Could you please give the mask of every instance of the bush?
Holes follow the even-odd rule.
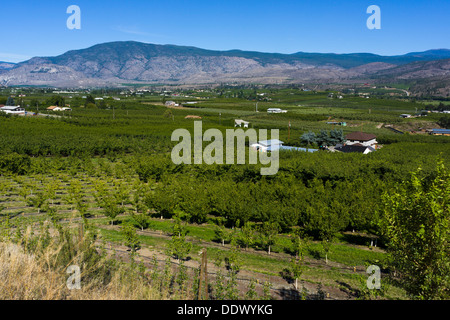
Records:
[[[22,175],[26,174],[29,170],[31,165],[31,161],[29,156],[24,155],[20,155],[16,153],[13,153],[1,156],[0,157],[0,173],[9,173],[13,174]]]

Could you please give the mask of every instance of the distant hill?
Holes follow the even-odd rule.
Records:
[[[450,50],[441,49],[396,56],[384,56],[368,53],[337,54],[331,53],[311,53],[299,52],[292,54],[269,53],[235,50],[217,51],[185,46],[150,44],[130,41],[99,44],[82,50],[72,50],[55,57],[36,57],[18,64],[6,65],[0,77],[0,84],[9,85],[95,86],[110,85],[126,82],[167,83],[211,83],[224,82],[287,83],[314,81],[336,81],[356,78],[411,77],[424,77],[447,76],[444,65],[435,67],[427,62],[450,58]]]
[[[378,77],[401,79],[421,79],[435,77],[450,77],[450,59],[443,59],[441,60],[425,61],[421,61],[413,62],[408,64],[397,66],[387,69],[379,71],[375,74]]]
[[[415,58],[414,59],[420,58],[418,59],[422,58],[425,60],[430,60],[443,59],[450,58],[450,50],[448,49],[437,49],[433,50],[429,50],[424,52],[419,52],[409,53],[404,56]]]
[[[0,70],[8,70],[13,68],[16,64],[14,63],[0,61]]]

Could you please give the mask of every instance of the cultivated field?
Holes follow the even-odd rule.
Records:
[[[425,182],[435,176],[440,162],[448,168],[450,153],[449,137],[426,135],[425,129],[439,128],[439,122],[443,115],[431,113],[424,117],[401,119],[399,114],[420,112],[425,105],[402,97],[373,96],[368,99],[353,95],[344,95],[343,99],[329,98],[329,92],[305,92],[294,88],[286,89],[223,88],[193,91],[176,89],[165,96],[156,88],[140,95],[130,92],[121,96],[118,91],[62,94],[57,95],[31,89],[22,89],[26,95],[22,102],[33,113],[62,115],[57,118],[41,116],[7,116],[0,113],[0,199],[2,239],[0,258],[12,251],[19,259],[33,259],[44,283],[53,279],[57,283],[44,293],[17,292],[11,265],[2,260],[1,271],[10,274],[3,297],[54,299],[207,299],[409,299],[412,295],[393,271],[388,248],[392,240],[386,231],[389,197],[414,176],[413,171]],[[202,116],[203,128],[232,129],[236,118],[248,121],[253,129],[280,129],[280,138],[286,145],[319,148],[317,144],[309,145],[300,138],[304,133],[338,129],[345,134],[356,131],[375,134],[381,148],[367,155],[335,153],[322,150],[316,153],[281,152],[279,172],[274,176],[260,176],[260,165],[174,165],[170,159],[172,130],[184,127],[193,133],[193,119],[184,119],[188,115]],[[65,286],[67,266],[80,265],[82,272],[81,291],[68,290]],[[367,290],[368,265],[378,265],[382,272],[382,289]],[[60,114],[44,110],[62,97],[73,109]],[[204,291],[205,281],[200,279],[205,271],[200,252],[205,249],[207,259],[208,291]],[[280,108],[289,111],[283,114],[267,114],[267,108]],[[166,108],[163,103],[171,99],[184,108]],[[106,98],[86,104],[86,95]],[[329,121],[346,122],[346,126],[330,125]],[[390,125],[404,133],[396,133],[385,125]],[[12,92],[2,92],[5,98]]]

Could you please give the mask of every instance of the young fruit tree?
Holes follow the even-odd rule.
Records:
[[[174,256],[178,261],[183,260],[188,256],[192,248],[192,244],[186,240],[186,236],[187,232],[186,227],[183,225],[178,215],[174,217],[175,222],[173,226],[172,234],[172,238],[169,244],[169,254]]]
[[[125,223],[123,227],[122,228],[121,232],[125,239],[125,245],[130,248],[131,252],[135,252],[136,250],[140,248],[140,243],[138,235],[137,235],[135,227],[130,223]]]
[[[275,244],[275,240],[280,230],[279,224],[276,222],[264,222],[260,228],[260,234],[262,237],[262,241],[267,249],[268,251],[269,256],[271,252],[271,247]]]
[[[383,211],[384,215],[380,221],[381,227],[386,238],[390,265],[396,272],[402,285],[409,295],[417,299],[450,299],[450,175],[442,160],[440,160],[434,173],[424,177],[420,169],[412,174],[411,180],[404,182],[394,190],[387,190],[382,197],[384,206]]]
[[[303,272],[303,258],[301,257],[297,257],[299,258],[292,258],[290,261],[290,270],[294,279],[295,279],[295,290],[298,290],[298,280],[301,276]]]

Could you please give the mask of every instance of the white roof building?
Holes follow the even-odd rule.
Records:
[[[235,119],[235,127],[241,127],[243,125],[244,128],[248,128],[249,122],[239,119]]]
[[[283,145],[285,143],[277,139],[274,139],[270,140],[258,141],[258,143],[253,143],[255,144],[250,145],[250,147],[257,151],[265,152],[275,150],[279,150]]]
[[[26,112],[25,109],[20,106],[5,106],[0,108],[0,111],[2,111],[9,114],[21,114]]]
[[[268,110],[267,108],[267,113],[287,113],[287,110],[283,110],[279,108],[269,108]]]

